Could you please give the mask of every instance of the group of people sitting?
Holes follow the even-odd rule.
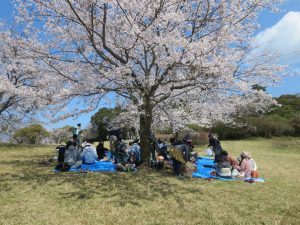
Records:
[[[257,166],[255,160],[251,157],[251,153],[249,152],[243,151],[240,155],[236,160],[233,157],[229,156],[227,152],[222,148],[219,140],[211,133],[209,133],[209,144],[208,146],[212,151],[214,153],[216,169],[213,175],[222,176],[220,177],[229,178],[233,177],[244,178],[257,178],[258,176]]]
[[[95,160],[99,160],[101,157],[100,151],[98,156],[98,154],[95,147],[93,145],[93,141],[89,139],[85,139],[83,143],[80,145],[74,137],[73,140],[68,141],[65,145],[61,145],[55,149],[59,150],[58,151],[58,165],[54,168],[57,170],[63,171],[67,171],[72,168],[78,168],[80,167],[82,163],[87,164],[91,164],[95,163]],[[101,147],[101,143],[100,142],[99,147]]]
[[[215,162],[212,175],[227,178],[237,177],[242,179],[247,178],[258,178],[257,166],[255,160],[251,157],[251,153],[244,151],[240,154],[240,157],[236,160],[227,153],[222,147],[219,140],[213,135],[210,131],[208,136],[209,142],[208,148],[209,147],[214,155],[214,162]],[[175,176],[186,176],[191,177],[193,172],[195,172],[197,169],[196,161],[198,157],[197,153],[193,151],[193,146],[192,141],[187,134],[181,141],[174,138],[170,138],[170,146],[160,140],[158,140],[156,145],[157,163],[169,162],[173,167],[174,172]]]
[[[132,142],[129,142],[129,145],[117,138],[110,150],[104,147],[104,143],[100,141],[96,149],[93,145],[93,141],[89,139],[84,139],[82,143],[78,142],[78,137],[75,133],[72,140],[68,141],[66,145],[58,147],[58,165],[56,166],[56,170],[67,171],[72,168],[79,168],[82,163],[87,164],[93,164],[96,160],[107,161],[111,161],[116,164],[117,171],[136,171],[138,166],[142,164],[141,149],[138,138]],[[191,139],[187,136],[180,141],[170,137],[170,144],[155,137],[151,139],[152,157],[149,165],[161,170],[167,163],[173,167],[175,176],[192,176],[192,173],[197,170],[196,166],[197,154],[193,152],[193,145]],[[214,154],[215,162],[215,170],[212,175],[220,176],[225,178],[234,177],[246,178],[253,177],[258,177],[257,168],[256,164],[250,153],[245,151],[240,154],[240,158],[236,160],[232,157],[222,148],[219,140],[211,133],[209,133],[209,147]]]
[[[110,151],[104,147],[104,143],[100,141],[96,148],[94,147],[92,139],[85,138],[82,143],[78,143],[78,139],[76,135],[73,135],[73,139],[67,142],[66,145],[61,145],[56,148],[58,152],[58,164],[54,169],[61,171],[67,171],[73,168],[79,168],[83,164],[93,164],[97,161],[111,161],[117,165],[117,169],[123,171],[136,171],[136,167],[140,164],[141,160],[141,156],[140,147],[137,140],[129,143],[129,149],[124,142],[119,143],[117,147],[114,151]]]
[[[121,142],[117,145],[116,149],[111,152],[113,162],[117,164],[116,165],[117,170],[122,171],[137,171],[137,167],[142,163],[141,156],[141,148],[139,144],[139,140],[137,139],[132,142],[129,142],[129,146],[127,146],[127,144],[123,142]]]

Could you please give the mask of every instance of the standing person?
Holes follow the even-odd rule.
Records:
[[[190,158],[191,154],[193,148],[192,141],[189,136],[185,136],[187,137],[183,138],[182,143],[180,146],[180,149],[182,153],[184,161],[185,161],[182,165],[182,174],[183,176],[192,177],[192,174],[195,168],[194,169],[194,164],[190,162]],[[192,159],[193,157],[195,161],[195,159],[193,156]]]
[[[93,164],[96,162],[94,161],[98,159],[98,156],[95,148],[92,144],[92,141],[88,139],[86,141],[87,143],[83,150],[81,158],[82,158],[83,163],[88,164]]]
[[[216,138],[218,137],[215,137],[211,131],[208,134],[209,143],[208,147],[212,147],[213,151],[215,155],[215,162],[220,162],[222,159],[222,154],[223,150],[221,146],[220,141]]]
[[[185,162],[188,162],[189,160],[190,155],[192,147],[192,142],[188,137],[184,137],[186,138],[183,138],[182,143],[180,146]]]
[[[177,145],[176,140],[175,138],[170,138],[170,141],[171,145],[169,149],[170,155],[173,163],[173,167],[175,176],[181,176],[182,171],[182,167],[185,162],[185,160],[184,160],[181,148],[181,145]]]
[[[78,123],[76,127],[74,127],[72,132],[73,136],[73,139],[76,139],[77,144],[80,145],[80,136],[82,132],[81,127],[81,123]]]
[[[97,153],[98,157],[99,161],[100,160],[104,158],[106,154],[105,154],[108,150],[108,149],[104,147],[104,143],[103,142],[99,142],[98,146],[96,148]]]

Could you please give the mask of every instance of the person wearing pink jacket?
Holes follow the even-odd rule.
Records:
[[[251,172],[254,170],[253,165],[251,161],[251,153],[244,151],[243,151],[240,156],[241,156],[241,160],[239,166],[236,166],[236,168],[238,171],[243,173],[245,178],[251,178]]]

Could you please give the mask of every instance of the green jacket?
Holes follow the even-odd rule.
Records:
[[[120,152],[120,151],[115,154],[115,159],[116,163],[119,163],[124,165],[128,163],[128,159],[129,157],[127,153],[125,152]]]
[[[182,163],[185,163],[185,161],[183,157],[182,150],[181,152],[180,146],[171,146],[169,150],[169,151],[171,158],[173,158],[178,161]]]

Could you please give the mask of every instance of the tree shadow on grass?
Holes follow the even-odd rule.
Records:
[[[49,191],[58,192],[53,195],[58,198],[67,199],[88,200],[94,198],[103,199],[121,207],[125,207],[126,205],[141,206],[141,201],[155,201],[155,199],[162,197],[176,196],[197,193],[201,191],[198,186],[192,185],[187,186],[186,184],[195,182],[195,180],[189,179],[178,179],[170,172],[157,172],[153,170],[141,170],[136,173],[120,173],[122,172],[110,173],[60,173],[50,172],[54,169],[54,164],[44,165],[39,164],[38,158],[35,160],[20,160],[0,161],[1,165],[9,165],[17,169],[13,171],[1,174],[0,179],[0,187],[1,191],[11,191],[12,188],[18,188],[25,185],[35,189],[46,186]],[[56,188],[65,186],[72,187],[68,189],[64,188]],[[13,187],[17,183],[19,187]],[[199,186],[202,184],[198,182]]]

